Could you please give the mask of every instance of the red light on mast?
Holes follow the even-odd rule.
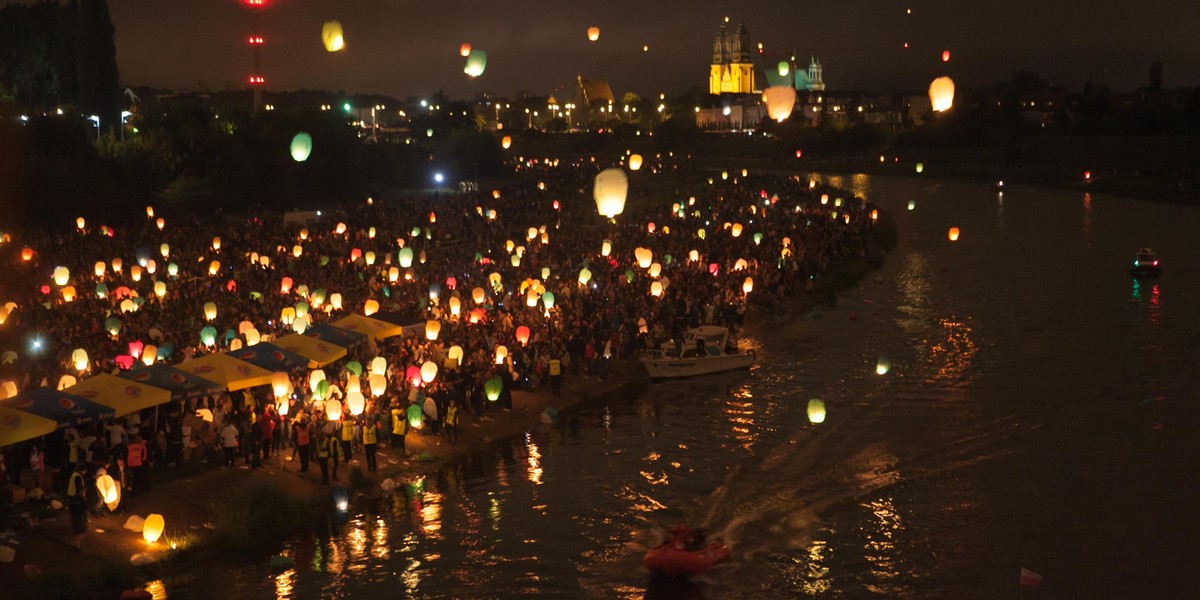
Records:
[[[264,41],[263,37],[259,36],[250,36],[247,42],[251,45],[263,45]]]
[[[243,3],[248,6],[259,7],[266,5],[266,0],[243,0]]]
[[[250,76],[248,80],[251,85],[261,85],[265,83],[264,77],[260,76]]]

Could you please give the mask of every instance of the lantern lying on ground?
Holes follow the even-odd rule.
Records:
[[[144,540],[148,543],[153,544],[161,537],[165,527],[165,521],[162,515],[156,513],[150,515],[145,519],[142,532]]]
[[[486,396],[489,401],[495,401],[499,399],[503,386],[502,381],[497,378],[493,378],[486,381],[484,385],[484,388]]]

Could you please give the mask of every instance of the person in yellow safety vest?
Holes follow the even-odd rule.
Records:
[[[364,421],[362,430],[363,432],[363,445],[367,464],[368,472],[372,472],[376,470],[376,452],[378,440],[378,430],[379,424],[373,413],[368,413],[367,417]]]
[[[391,436],[391,447],[394,449],[398,448],[402,457],[405,452],[405,438],[407,431],[408,424],[405,410],[397,406],[391,410],[392,427]]]
[[[451,399],[449,403],[445,417],[445,426],[447,438],[451,444],[456,444],[458,437],[458,431],[459,409],[455,400]]]
[[[347,463],[351,460],[353,453],[354,432],[355,424],[352,416],[345,415],[341,423],[342,456]]]
[[[316,450],[318,462],[322,475],[322,483],[329,484],[329,464],[331,457],[333,461],[333,467],[332,471],[333,479],[337,480],[337,472],[339,456],[341,452],[341,445],[335,435],[329,434],[321,437],[317,443]]]
[[[558,396],[560,394],[562,379],[562,367],[560,359],[556,356],[551,358],[548,365],[549,376],[553,395]]]
[[[85,481],[84,472],[87,466],[83,463],[79,463],[69,478],[67,491],[72,530],[75,535],[75,549],[80,549],[87,525],[86,508],[86,498],[88,487]]]

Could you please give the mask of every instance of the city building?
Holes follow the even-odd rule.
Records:
[[[712,62],[710,69],[709,90],[711,94],[731,93],[736,94],[751,94],[757,92],[755,81],[755,70],[751,56],[751,46],[749,33],[743,24],[739,24],[735,32],[730,33],[728,27],[728,18],[727,18],[714,38]]]

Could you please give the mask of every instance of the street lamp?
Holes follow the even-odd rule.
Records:
[[[122,111],[120,114],[120,121],[121,125],[120,138],[123,142],[124,138],[124,133],[126,121],[133,113],[129,111]]]
[[[88,120],[92,121],[95,123],[97,134],[97,140],[101,139],[100,138],[100,117],[97,115],[92,115],[88,117]]]

